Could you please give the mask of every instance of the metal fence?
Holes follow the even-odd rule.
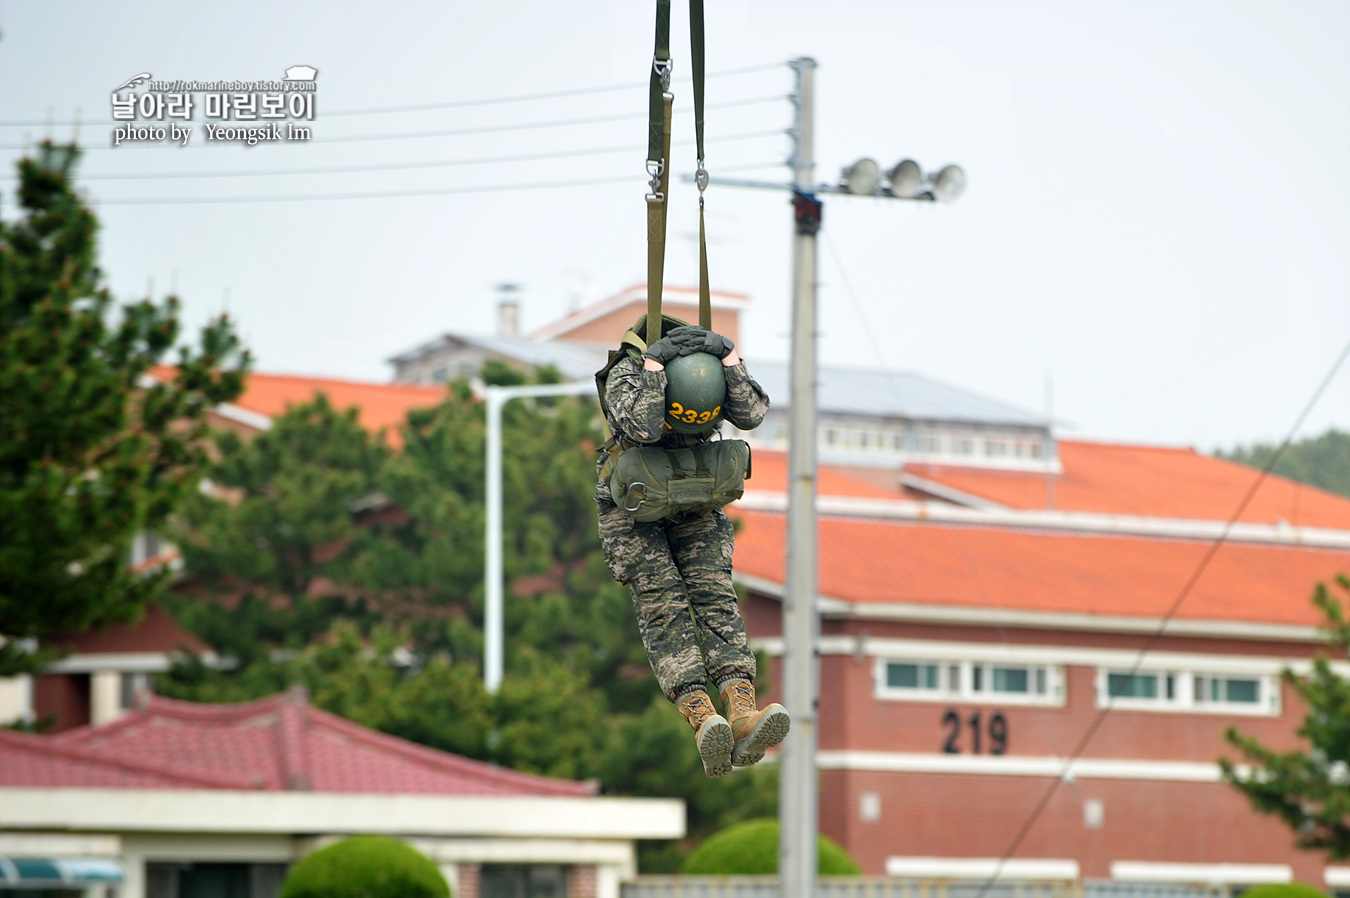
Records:
[[[1136,883],[1113,881],[1022,881],[1000,880],[990,885],[984,880],[847,877],[819,877],[817,883],[816,898],[980,898],[982,890],[984,898],[1231,898],[1229,890],[1222,886],[1203,887],[1178,884]],[[644,876],[621,886],[621,898],[780,898],[778,878],[774,876]]]

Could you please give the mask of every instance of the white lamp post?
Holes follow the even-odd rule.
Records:
[[[487,430],[486,519],[486,574],[484,676],[486,689],[492,695],[498,691],[503,676],[503,610],[502,531],[501,410],[505,403],[516,398],[584,395],[595,391],[594,383],[587,381],[560,384],[508,386],[488,386],[485,390]]]

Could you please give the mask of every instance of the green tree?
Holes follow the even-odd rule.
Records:
[[[1227,741],[1244,755],[1250,769],[1243,773],[1228,757],[1220,760],[1223,777],[1243,793],[1257,811],[1278,816],[1294,831],[1299,847],[1328,851],[1334,860],[1350,859],[1350,694],[1350,681],[1336,674],[1325,654],[1314,659],[1310,677],[1302,678],[1285,669],[1282,680],[1297,693],[1308,710],[1297,734],[1308,742],[1307,751],[1276,751],[1230,727],[1225,734]],[[1330,645],[1340,660],[1350,659],[1350,625],[1345,618],[1342,604],[1323,583],[1317,583],[1312,601],[1323,613]],[[1350,577],[1339,575],[1336,581],[1342,591],[1350,598]]]
[[[303,648],[341,617],[372,624],[371,595],[353,583],[356,559],[372,538],[353,512],[353,503],[374,493],[377,473],[389,454],[381,441],[358,425],[354,408],[340,413],[321,394],[311,402],[289,409],[266,431],[246,440],[230,430],[212,433],[217,460],[208,468],[212,489],[209,495],[199,494],[186,501],[176,537],[182,549],[188,581],[167,603],[181,621],[243,670],[275,650]]]
[[[149,300],[123,306],[118,314],[96,262],[97,221],[72,188],[78,149],[44,143],[35,157],[18,162],[20,217],[0,223],[0,535],[0,676],[40,670],[55,654],[40,644],[50,637],[133,619],[163,587],[166,573],[144,574],[128,569],[129,547],[138,531],[160,527],[193,490],[204,456],[199,443],[208,409],[238,396],[247,359],[224,317],[208,323],[194,348],[179,346],[173,379],[147,384],[146,372],[169,356],[179,338],[178,303],[173,297],[158,305]]]
[[[361,836],[346,839],[310,854],[291,869],[280,893],[281,898],[450,898],[449,887],[435,864],[406,843],[385,837]]]
[[[1273,469],[1273,473],[1345,496],[1350,496],[1350,434],[1333,428],[1320,436],[1306,438],[1289,445]],[[1257,468],[1264,468],[1279,447],[1267,444],[1257,444],[1250,447],[1236,447],[1231,453],[1217,452],[1217,456]]]
[[[749,821],[737,824],[713,835],[691,852],[683,864],[680,872],[687,875],[777,875],[779,868],[778,857],[780,826],[776,819]],[[822,876],[861,875],[860,867],[838,844],[823,835],[817,835],[817,873]]]
[[[612,580],[599,549],[593,497],[598,420],[594,403],[575,399],[515,400],[504,408],[505,674],[499,695],[487,696],[482,683],[484,480],[484,411],[465,382],[458,382],[439,406],[410,413],[399,452],[382,450],[347,417],[319,402],[291,410],[251,442],[221,436],[219,461],[210,472],[219,498],[194,500],[184,517],[188,588],[174,600],[182,621],[239,664],[227,671],[188,661],[162,680],[161,691],[182,698],[222,702],[257,698],[303,682],[316,705],[357,722],[425,745],[531,772],[571,778],[599,778],[606,794],[679,797],[687,801],[691,839],[740,820],[777,813],[776,768],[766,764],[717,781],[706,779],[687,724],[660,694],[642,648],[628,590]],[[643,870],[675,872],[688,842],[651,842],[640,847]]]

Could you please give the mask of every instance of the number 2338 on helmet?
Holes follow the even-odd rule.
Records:
[[[720,421],[726,396],[725,368],[720,360],[708,353],[693,353],[677,357],[665,366],[667,376],[665,425],[680,433],[697,434],[707,432]]]

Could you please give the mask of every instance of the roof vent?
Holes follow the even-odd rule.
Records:
[[[507,283],[496,286],[498,295],[497,312],[497,337],[511,339],[519,338],[519,301],[515,296],[521,291],[519,285]]]

